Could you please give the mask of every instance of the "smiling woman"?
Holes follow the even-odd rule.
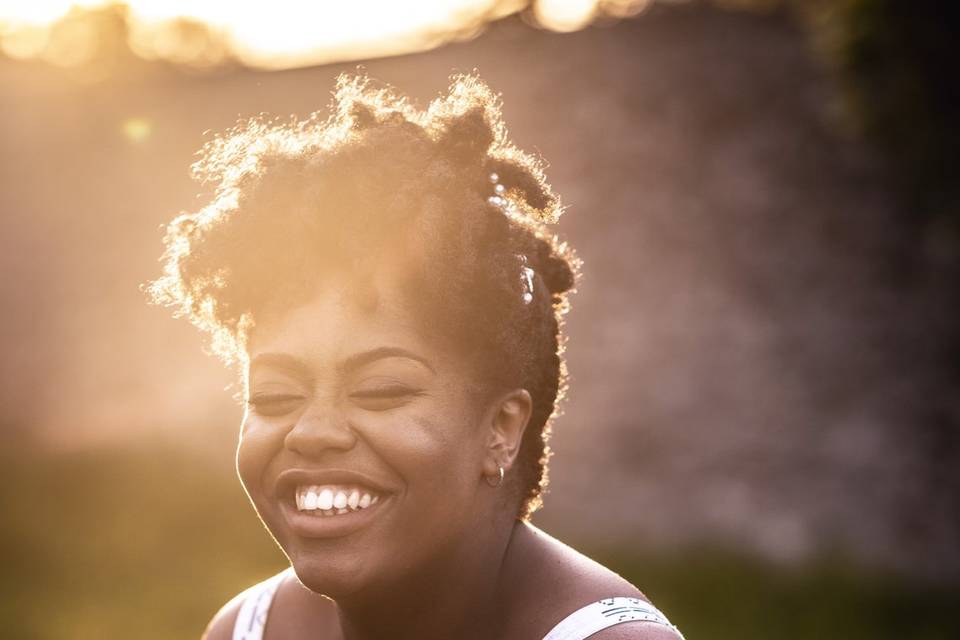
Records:
[[[571,250],[546,230],[562,210],[535,160],[510,144],[500,117],[498,100],[478,78],[461,76],[424,111],[362,77],[341,77],[330,117],[282,125],[251,120],[208,145],[196,172],[219,187],[207,208],[174,219],[166,234],[165,274],[149,287],[153,300],[170,305],[212,336],[214,349],[228,362],[240,361],[247,404],[237,458],[240,478],[261,519],[291,562],[290,569],[238,595],[213,618],[207,638],[344,638],[501,638],[565,640],[584,638],[678,638],[680,634],[634,585],[531,525],[546,481],[548,427],[566,383],[560,326],[579,265]]]

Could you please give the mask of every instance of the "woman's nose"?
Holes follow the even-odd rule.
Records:
[[[287,448],[306,457],[315,457],[329,450],[348,450],[353,447],[356,441],[356,435],[350,427],[342,413],[332,410],[311,409],[304,413],[286,436],[284,443]]]

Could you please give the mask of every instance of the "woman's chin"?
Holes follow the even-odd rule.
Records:
[[[356,562],[340,562],[332,561],[328,558],[318,557],[314,554],[290,557],[291,565],[301,584],[312,592],[337,600],[347,599],[359,592],[363,591],[367,585]]]

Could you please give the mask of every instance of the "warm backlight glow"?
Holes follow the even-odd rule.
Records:
[[[151,135],[153,127],[152,123],[149,119],[141,117],[132,117],[125,120],[122,124],[122,130],[126,138],[132,142],[137,143],[145,141]]]
[[[469,37],[490,21],[529,8],[530,0],[367,0],[308,2],[297,0],[273,0],[268,3],[219,0],[130,0],[121,3],[92,0],[0,0],[0,51],[13,58],[38,57],[62,66],[77,66],[88,62],[99,46],[96,29],[77,18],[88,12],[111,6],[126,20],[128,47],[141,58],[160,59],[196,66],[212,66],[230,57],[253,67],[286,68],[346,60],[379,57],[427,49],[459,37]],[[624,17],[642,10],[651,0],[534,0],[530,13],[537,24],[552,30],[571,31],[585,27],[598,15]]]
[[[160,57],[190,64],[194,55],[205,56],[199,37],[184,36],[184,29],[206,28],[206,37],[222,40],[232,56],[251,66],[278,68],[387,55],[428,48],[458,35],[460,31],[520,9],[524,3],[492,0],[418,0],[414,2],[399,2],[388,0],[354,0],[350,2],[302,2],[298,0],[274,0],[268,3],[215,0],[130,0],[124,4],[128,9],[130,49],[145,58]],[[70,66],[69,56],[49,59],[50,26],[70,13],[72,5],[89,9],[118,3],[98,2],[0,0],[0,46],[7,55],[20,58],[39,56]],[[182,46],[195,51],[181,51]]]
[[[598,4],[597,0],[538,0],[534,5],[534,15],[537,21],[548,28],[559,31],[573,31],[581,29],[592,21]]]

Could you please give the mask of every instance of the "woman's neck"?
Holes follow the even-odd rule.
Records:
[[[336,603],[343,640],[370,640],[388,637],[397,640],[413,639],[424,640],[455,637],[464,639],[497,637],[503,621],[502,595],[499,591],[502,565],[518,523],[510,517],[498,522],[479,527],[464,543],[441,554],[428,566],[421,569],[415,577],[407,576],[402,584],[384,585],[375,592],[366,591],[359,598],[339,598]]]

